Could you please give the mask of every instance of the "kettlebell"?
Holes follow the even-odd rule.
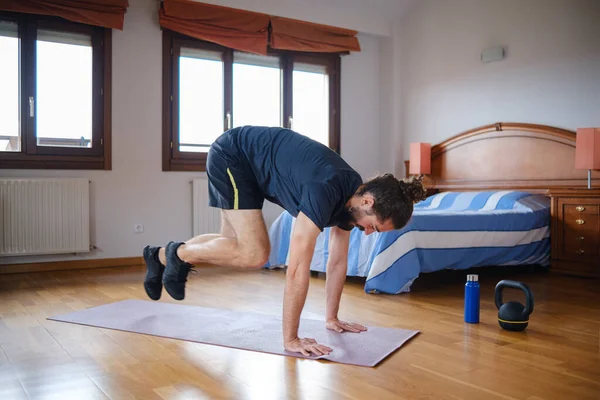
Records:
[[[534,306],[534,300],[532,292],[526,284],[519,282],[508,280],[502,280],[496,285],[495,292],[495,304],[498,310],[498,320],[500,327],[506,330],[513,331],[524,331],[528,325],[529,319],[529,315],[533,312]],[[504,304],[502,300],[503,288],[508,288],[521,289],[525,294],[526,300],[526,304],[524,305],[516,301],[511,301]]]

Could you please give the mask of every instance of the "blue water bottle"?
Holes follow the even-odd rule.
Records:
[[[470,323],[479,323],[480,301],[480,286],[478,280],[478,275],[467,275],[467,281],[465,285],[465,303],[464,318],[465,322]]]

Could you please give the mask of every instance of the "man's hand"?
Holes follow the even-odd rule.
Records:
[[[350,323],[342,321],[336,318],[326,321],[326,328],[332,330],[336,331],[340,333],[346,331],[358,333],[359,332],[366,331],[367,329],[366,327],[359,324],[354,323]]]
[[[298,338],[285,344],[284,343],[285,350],[292,352],[297,352],[301,353],[306,356],[310,356],[310,352],[316,356],[327,355],[331,353],[332,349],[326,346],[318,344],[314,339],[310,338]]]

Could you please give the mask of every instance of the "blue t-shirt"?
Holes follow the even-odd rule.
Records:
[[[247,160],[266,199],[282,207],[295,217],[301,212],[311,219],[321,231],[326,227],[337,226],[349,231],[353,227],[347,223],[348,214],[344,206],[363,182],[361,176],[353,169],[335,152],[328,147],[305,136],[288,129],[277,127],[244,126],[230,131],[232,142]]]

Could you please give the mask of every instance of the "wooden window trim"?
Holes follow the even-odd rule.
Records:
[[[93,85],[94,91],[92,105],[92,149],[78,148],[37,146],[34,125],[24,110],[28,110],[28,96],[21,95],[21,152],[0,152],[0,169],[66,169],[89,170],[112,170],[111,146],[112,142],[112,105],[112,30],[64,20],[57,17],[23,14],[8,12],[0,12],[0,19],[19,23],[19,37],[21,37],[21,64],[30,71],[23,75],[20,85],[20,93],[35,93],[35,64],[34,39],[38,28],[88,34],[92,35],[93,51]]]
[[[177,71],[176,52],[177,46],[182,46],[221,51],[226,62],[224,72],[224,113],[231,112],[232,106],[232,75],[231,63],[233,58],[234,50],[223,46],[193,38],[163,28],[163,80],[162,137],[162,171],[206,171],[206,153],[183,153],[178,151],[177,120],[177,92],[176,83],[178,79],[175,75]],[[294,60],[326,66],[329,72],[330,80],[330,90],[329,147],[339,154],[341,146],[340,134],[341,118],[340,108],[341,94],[341,65],[340,54],[298,52],[269,49],[268,55],[281,57],[281,64],[283,71],[283,127],[289,127],[289,118],[292,114],[293,106],[292,80]],[[227,129],[224,115],[224,131]]]

